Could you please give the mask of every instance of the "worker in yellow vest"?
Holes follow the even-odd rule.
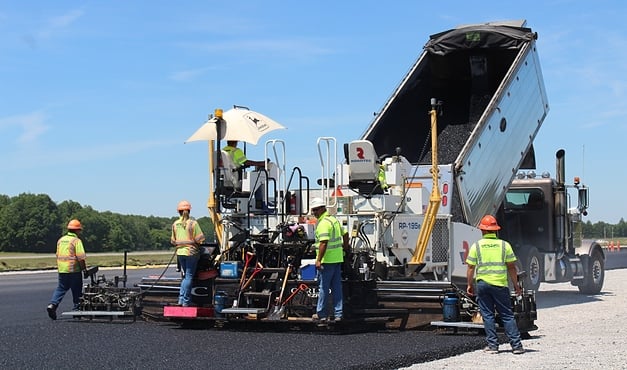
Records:
[[[476,294],[483,321],[486,335],[487,347],[483,350],[488,353],[498,353],[499,342],[496,331],[495,320],[495,310],[499,314],[514,354],[521,354],[525,352],[521,342],[521,337],[512,311],[510,293],[508,282],[508,274],[511,279],[517,296],[522,294],[518,281],[516,265],[516,257],[511,246],[507,241],[499,239],[496,234],[500,227],[493,215],[487,215],[482,218],[478,227],[482,232],[482,238],[471,245],[466,261],[467,267],[467,293],[472,296],[476,295],[474,284],[476,280]]]
[[[78,310],[82,293],[82,285],[83,279],[81,271],[86,270],[86,254],[81,240],[79,236],[82,230],[82,226],[79,220],[73,219],[67,225],[68,232],[58,240],[56,253],[58,272],[58,285],[53,294],[50,302],[47,308],[48,316],[53,320],[57,319],[56,310],[61,301],[68,290],[72,290],[73,302],[73,310]]]
[[[254,166],[258,170],[263,169],[269,161],[249,160],[241,149],[237,147],[239,141],[235,140],[228,140],[226,145],[221,149],[228,154],[237,169],[239,179],[244,179],[244,169],[247,167]],[[263,186],[258,186],[254,191],[254,198],[258,208],[262,208],[265,201]],[[240,191],[241,189],[238,188],[234,190]],[[236,185],[240,186],[241,184]]]
[[[385,170],[386,172],[386,166],[383,164],[379,162],[379,168],[377,176],[377,180],[379,183],[379,185],[383,191],[384,192],[386,192],[389,187],[388,183],[387,185]]]
[[[226,152],[230,155],[232,160],[236,167],[241,168],[245,167],[254,166],[260,168],[266,165],[266,161],[259,161],[247,159],[244,153],[241,149],[237,147],[239,141],[233,140],[228,140],[226,146],[221,149]]]
[[[313,198],[310,205],[311,212],[317,219],[315,234],[316,257],[315,266],[318,271],[319,283],[319,292],[316,311],[312,318],[315,322],[326,323],[328,318],[327,306],[330,294],[332,297],[334,311],[332,319],[336,321],[342,320],[343,312],[342,274],[341,267],[344,260],[344,250],[349,251],[349,242],[348,233],[342,226],[338,220],[327,212],[326,205],[323,199],[319,198]]]
[[[190,217],[191,205],[188,201],[184,200],[177,204],[179,218],[172,224],[171,243],[176,249],[177,259],[183,274],[183,279],[180,286],[178,304],[186,307],[193,306],[191,296],[192,282],[200,256],[200,244],[204,243],[205,237],[198,223],[194,218]]]

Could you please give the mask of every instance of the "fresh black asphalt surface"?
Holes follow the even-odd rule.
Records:
[[[4,303],[0,307],[0,368],[23,369],[74,369],[78,367],[93,369],[162,369],[166,368],[219,369],[352,369],[392,369],[448,356],[480,348],[483,344],[481,336],[458,336],[415,330],[340,334],[300,331],[274,332],[210,329],[185,329],[173,323],[144,321],[100,321],[78,320],[60,315],[71,308],[71,292],[67,294],[58,310],[60,319],[53,321],[48,318],[45,308],[56,285],[56,271],[42,273],[0,275],[0,289]],[[160,270],[129,270],[129,286],[144,276],[161,273]],[[114,270],[104,272],[108,279],[123,272]]]
[[[2,300],[0,307],[0,369],[160,369],[171,368],[214,369],[392,369],[446,357],[481,348],[484,344],[482,335],[457,335],[415,330],[343,334],[313,333],[304,331],[272,332],[208,329],[185,329],[173,323],[141,321],[99,321],[77,320],[61,316],[55,322],[48,318],[45,308],[56,284],[56,271],[42,273],[22,274],[0,274],[0,289]],[[129,270],[129,285],[140,280],[141,276],[157,274],[162,270]],[[71,293],[67,294],[59,309],[59,314],[71,308]],[[104,271],[108,278],[122,274],[121,270]],[[613,268],[612,261],[608,261],[608,268]]]

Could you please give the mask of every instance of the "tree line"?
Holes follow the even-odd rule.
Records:
[[[102,213],[89,206],[84,206],[75,201],[67,200],[57,204],[48,195],[24,193],[13,197],[0,194],[0,252],[26,252],[55,253],[57,239],[65,233],[68,221],[75,218],[79,220],[83,226],[81,237],[88,252],[108,252],[162,250],[171,249],[170,240],[171,226],[175,218],[135,215],[124,215],[107,211]],[[627,236],[627,224],[622,217],[618,224],[613,225],[605,222],[597,222],[593,224],[589,221],[582,225],[583,237],[593,239],[609,239]],[[215,240],[214,227],[209,217],[201,217],[198,221],[208,241]]]
[[[70,219],[79,219],[83,227],[81,238],[88,252],[117,252],[126,251],[165,250],[171,247],[170,240],[171,226],[176,218],[135,215],[126,215],[110,212],[100,212],[89,206],[84,206],[75,201],[67,200],[57,204],[48,195],[24,193],[13,197],[0,194],[0,252],[22,252],[55,253],[57,240],[67,231],[66,226]],[[214,240],[214,227],[209,217],[201,217],[198,221],[208,241]]]

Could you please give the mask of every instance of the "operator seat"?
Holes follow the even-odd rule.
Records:
[[[220,167],[224,179],[223,186],[234,191],[241,191],[241,177],[240,172],[242,171],[238,168],[236,166],[228,152],[221,150],[221,163]]]
[[[357,192],[364,197],[369,198],[375,194],[383,194],[383,190],[378,180],[378,176],[380,168],[377,155],[372,142],[365,140],[356,140],[344,145],[345,158],[349,167],[349,187]]]
[[[216,193],[220,195],[221,200],[220,202],[224,208],[231,209],[235,209],[237,203],[232,201],[233,198],[247,198],[250,196],[250,192],[246,192],[242,190],[242,180],[243,168],[239,168],[236,166],[228,152],[221,150],[220,153],[220,161],[217,166],[220,170],[220,176],[222,179],[222,183],[218,182],[218,186],[216,188]]]

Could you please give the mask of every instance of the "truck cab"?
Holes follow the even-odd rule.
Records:
[[[599,293],[602,287],[604,278],[604,253],[600,245],[596,241],[585,243],[581,230],[582,216],[587,215],[588,197],[588,188],[579,184],[578,178],[573,185],[562,184],[563,174],[554,179],[545,173],[537,178],[534,171],[520,173],[512,183],[507,192],[498,213],[502,226],[499,236],[510,242],[520,263],[520,269],[526,271],[525,285],[528,289],[537,290],[541,282],[570,282],[579,288],[582,293],[591,294]],[[567,189],[576,190],[577,207],[570,207],[570,199]],[[563,160],[564,151],[558,151],[558,173]]]
[[[510,242],[517,257],[527,273],[526,287],[533,290],[537,290],[544,276],[543,254],[549,253],[553,254],[557,253],[555,239],[554,211],[553,186],[553,180],[549,178],[525,178],[514,180],[507,193],[499,211],[502,228],[498,236]]]

